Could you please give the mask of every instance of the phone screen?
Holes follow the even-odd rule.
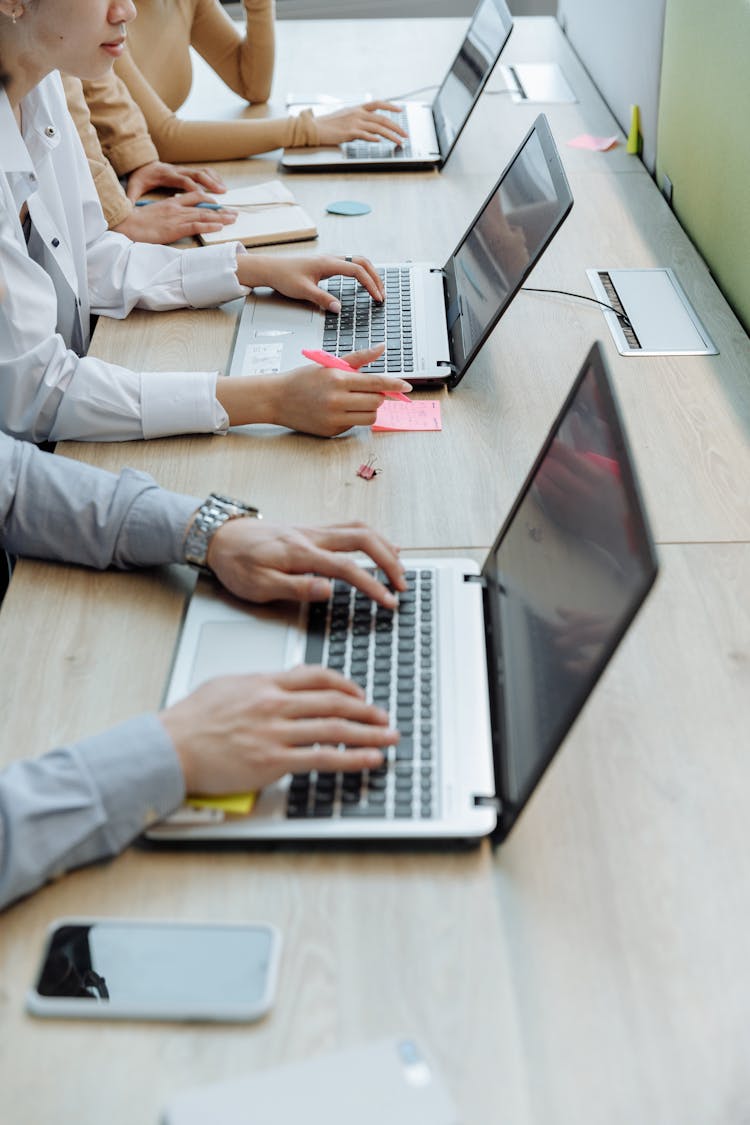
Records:
[[[54,1004],[54,999],[91,1001],[92,1005],[123,1007],[129,1011],[160,1012],[166,1017],[189,1008],[196,1013],[219,1015],[226,1010],[262,1008],[269,995],[269,980],[275,960],[276,931],[267,926],[135,922],[112,920],[63,923],[53,931],[36,985],[36,994]]]

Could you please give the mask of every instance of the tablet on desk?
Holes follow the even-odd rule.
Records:
[[[436,1070],[417,1043],[407,1036],[394,1038],[274,1068],[237,1080],[208,1085],[178,1094],[170,1102],[161,1119],[161,1125],[203,1125],[207,1122],[220,1122],[224,1125],[286,1125],[296,1122],[317,1125],[460,1125],[460,1119]]]

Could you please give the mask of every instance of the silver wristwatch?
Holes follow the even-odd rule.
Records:
[[[214,534],[229,520],[243,517],[262,518],[258,509],[235,499],[212,493],[200,506],[187,533],[183,550],[184,562],[205,574],[213,574],[207,564],[207,557],[209,545]]]

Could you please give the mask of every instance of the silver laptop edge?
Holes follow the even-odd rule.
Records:
[[[347,155],[346,146],[285,150],[279,166],[290,171],[334,170],[344,165],[349,170],[383,170],[392,171],[442,167],[452,152],[476,105],[511,35],[513,24],[512,16],[504,0],[479,0],[461,45],[442,81],[432,104],[403,102],[407,117],[410,146],[410,155],[396,151],[396,155],[380,156],[374,153],[360,157]],[[482,57],[482,20],[489,10],[498,22],[498,35],[491,52]],[[442,109],[456,93],[456,87],[451,91],[451,80],[463,88],[470,101],[461,110],[455,103],[448,105],[450,122]],[[466,81],[476,83],[476,89],[470,89]]]
[[[544,115],[538,115],[475,216],[445,263],[391,263],[377,268],[409,269],[413,318],[413,365],[408,367],[405,356],[396,355],[397,368],[388,369],[387,374],[404,376],[415,386],[455,385],[465,374],[568,214],[573,199],[549,125]],[[300,366],[301,350],[324,347],[325,314],[308,304],[293,302],[270,291],[254,292],[247,300],[241,314],[228,374],[239,376],[274,373]],[[501,193],[525,189],[530,204],[525,210],[531,216],[541,191],[548,214],[541,226],[523,234],[526,259],[517,264],[509,241],[499,237],[496,247],[490,237],[495,217],[505,220]],[[474,251],[488,259],[490,268],[482,276],[479,304],[456,269],[460,263],[466,275]],[[523,210],[509,209],[508,223],[518,217],[523,231]],[[481,308],[485,321],[477,327],[473,318],[475,308]],[[543,178],[538,184],[528,173],[536,171]],[[365,346],[354,340],[351,350]]]
[[[147,832],[154,840],[232,840],[480,838],[492,832],[497,818],[493,808],[476,806],[474,796],[492,797],[495,793],[481,586],[463,581],[465,574],[479,574],[479,567],[470,559],[408,558],[408,567],[430,567],[437,575],[438,712],[434,721],[440,737],[436,757],[438,770],[438,814],[428,819],[391,819],[359,821],[351,819],[295,820],[285,816],[289,777],[262,791],[250,817],[230,820],[186,823],[181,814],[174,825],[168,819]],[[207,680],[222,674],[246,674],[279,670],[304,662],[306,610],[250,607],[203,581],[195,591],[186,614],[164,702],[168,707]]]

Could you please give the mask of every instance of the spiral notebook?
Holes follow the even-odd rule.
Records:
[[[221,206],[237,209],[239,213],[234,223],[215,232],[198,235],[201,241],[205,245],[236,241],[240,241],[246,246],[256,246],[312,239],[318,236],[316,225],[308,214],[296,201],[289,189],[277,179],[260,184],[231,189],[224,193],[211,197]]]

